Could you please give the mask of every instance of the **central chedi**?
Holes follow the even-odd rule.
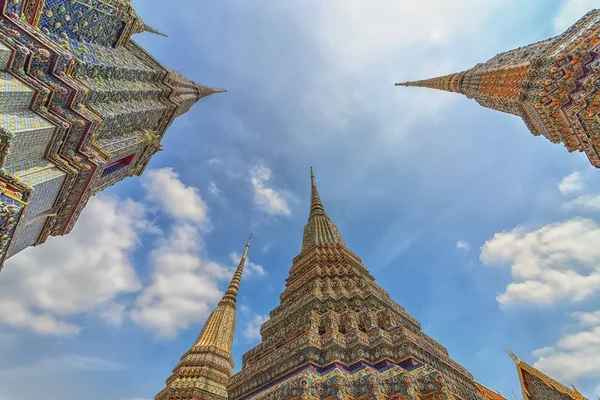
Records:
[[[389,297],[388,293],[378,286],[360,258],[347,248],[339,231],[326,214],[318,193],[314,176],[311,169],[311,200],[310,213],[304,232],[301,253],[294,258],[279,305],[270,314],[270,319],[261,326],[262,342],[244,355],[242,369],[229,380],[227,393],[230,400],[253,399],[392,399],[404,400],[473,399],[504,398],[475,382],[468,371],[450,358],[446,349],[422,331],[419,322]]]

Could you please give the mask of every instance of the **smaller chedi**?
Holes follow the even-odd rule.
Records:
[[[234,363],[231,353],[236,321],[236,300],[251,239],[252,233],[246,245],[238,266],[224,296],[215,309],[209,316],[203,328],[192,347],[183,355],[166,382],[166,387],[156,395],[155,400],[228,400],[227,387],[230,378],[233,374]]]
[[[592,10],[562,34],[549,39],[497,55],[488,61],[465,71],[431,79],[399,83],[395,86],[414,86],[430,88],[463,94],[485,107],[520,116],[533,135],[545,137],[554,143],[563,143],[569,152],[577,150],[585,153],[593,166],[600,169],[600,10]]]
[[[128,0],[0,0],[0,270],[5,259],[32,245],[41,244],[50,236],[69,234],[90,197],[128,176],[141,175],[154,154],[161,149],[161,141],[167,129],[177,117],[188,111],[197,100],[222,90],[196,84],[175,71],[163,66],[131,39],[133,34],[145,32],[159,33],[141,20]]]
[[[512,357],[516,365],[519,381],[521,385],[523,396],[523,400],[588,400],[574,387],[570,389],[556,381],[540,371],[519,359],[512,351],[508,350],[509,355]]]

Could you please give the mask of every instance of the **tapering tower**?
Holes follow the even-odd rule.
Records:
[[[570,389],[556,381],[540,371],[518,358],[512,351],[508,350],[509,354],[514,361],[516,366],[523,394],[523,400],[546,400],[550,399],[563,400],[588,400],[574,387]]]
[[[44,243],[48,236],[68,234],[92,195],[129,176],[141,174],[154,154],[161,149],[160,143],[167,129],[176,117],[188,111],[195,102],[208,95],[223,91],[196,84],[178,73],[163,66],[132,40],[132,34],[144,32],[161,33],[142,22],[128,0],[0,0],[0,270],[5,259],[32,245]]]
[[[294,258],[279,305],[270,312],[270,319],[261,326],[261,343],[244,355],[242,369],[229,380],[228,393],[230,400],[255,399],[355,399],[360,398],[413,400],[420,399],[485,399],[477,394],[476,383],[468,371],[450,358],[445,348],[422,331],[419,322],[389,297],[388,293],[379,287],[359,257],[347,248],[338,229],[325,212],[311,168],[311,203],[308,221],[304,229],[301,253]]]
[[[600,10],[592,10],[561,35],[527,46],[499,54],[488,61],[463,72],[430,79],[395,84],[399,86],[413,86],[430,88],[463,94],[475,100],[482,106],[520,116],[534,136],[542,135],[554,143],[563,143],[569,152],[577,150],[585,153],[593,166],[600,168],[600,40]]]
[[[227,390],[228,379],[232,376],[234,364],[231,353],[234,336],[236,317],[236,300],[243,271],[252,235],[250,235],[238,266],[224,296],[216,308],[210,315],[191,349],[183,355],[166,382],[166,387],[156,395],[155,400],[228,400]]]

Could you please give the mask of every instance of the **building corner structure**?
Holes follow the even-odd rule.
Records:
[[[206,321],[193,346],[183,355],[173,371],[172,375],[167,379],[165,388],[156,395],[155,400],[228,400],[227,386],[229,379],[233,374],[234,364],[231,353],[236,321],[236,300],[251,239],[251,233],[237,268],[223,297]]]
[[[160,142],[167,129],[176,117],[188,111],[197,100],[222,90],[199,85],[160,64],[132,40],[132,35],[142,32],[161,33],[146,25],[137,15],[128,0],[0,0],[0,145],[0,267],[7,258],[32,245],[41,244],[50,236],[67,234],[71,230],[90,197],[126,177],[141,174],[154,154],[161,149]]]
[[[395,86],[423,87],[463,94],[485,107],[512,114],[521,117],[532,134],[536,136],[543,136],[554,143],[562,143],[569,152],[576,151],[584,152],[594,167],[600,168],[600,8],[589,12],[562,34],[546,40],[499,54],[488,61],[463,72],[424,80],[400,83]]]

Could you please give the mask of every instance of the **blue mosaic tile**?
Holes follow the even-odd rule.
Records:
[[[110,46],[114,44],[124,26],[123,22],[118,19],[118,10],[102,2],[95,0],[47,0],[39,22],[39,27],[47,29],[57,42],[61,38],[100,44],[104,46]]]

